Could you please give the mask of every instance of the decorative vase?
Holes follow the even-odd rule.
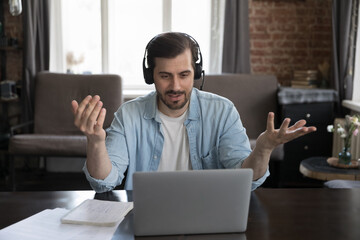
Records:
[[[338,162],[339,164],[350,165],[351,163],[351,155],[350,150],[351,149],[344,147],[340,153],[339,151],[339,162]]]

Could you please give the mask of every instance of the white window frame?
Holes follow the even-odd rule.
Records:
[[[210,52],[209,73],[221,73],[223,41],[224,18],[225,6],[225,1],[221,0],[211,0],[212,6],[211,13],[211,17]],[[50,70],[57,72],[66,72],[65,56],[62,48],[63,37],[61,5],[61,0],[50,1],[51,17],[50,40],[51,43]],[[109,73],[109,44],[108,40],[109,33],[108,0],[101,0],[101,27],[102,69],[102,73]],[[163,31],[171,31],[172,7],[172,0],[163,0],[163,26],[162,24]],[[123,88],[125,98],[131,98],[143,95],[155,88],[152,86],[144,86],[138,89],[130,89],[125,85]],[[52,31],[52,29],[56,29],[56,31]]]
[[[102,53],[102,72],[104,73],[108,73],[109,71],[109,44],[108,40],[109,32],[109,26],[108,9],[108,1],[106,0],[101,0],[101,25]]]

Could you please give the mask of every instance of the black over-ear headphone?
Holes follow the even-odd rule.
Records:
[[[153,70],[155,69],[148,67],[146,67],[147,61],[148,48],[149,46],[159,35],[157,35],[149,41],[149,42],[146,46],[143,61],[143,73],[145,81],[148,84],[152,84],[154,83],[153,74]],[[199,58],[198,57],[198,62],[195,63],[194,75],[194,79],[200,79],[204,71],[202,69],[202,56],[199,45],[195,39],[189,35],[184,33],[181,33],[195,43],[196,46],[198,50],[198,54]]]

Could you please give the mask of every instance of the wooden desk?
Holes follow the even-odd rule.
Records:
[[[252,193],[251,198],[247,231],[245,233],[184,236],[146,237],[133,237],[133,216],[132,211],[119,226],[113,238],[114,239],[192,239],[243,239],[250,240],[265,239],[270,240],[324,239],[360,239],[360,213],[360,189],[276,189],[260,188]],[[52,192],[0,192],[0,228],[3,228],[43,210],[57,207],[70,209],[76,206],[84,200],[90,198],[105,199],[121,201],[133,200],[131,192],[121,191],[116,191],[104,194],[96,194],[92,191],[54,191]]]
[[[311,157],[313,158],[308,158],[300,162],[300,171],[304,176],[320,180],[333,180],[337,179],[344,180],[360,180],[360,169],[356,168],[352,169],[348,169],[336,168],[331,166],[326,162],[327,158],[325,157]]]

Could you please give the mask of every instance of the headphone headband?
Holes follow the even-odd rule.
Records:
[[[148,49],[151,43],[162,34],[158,34],[150,40],[146,46],[143,61],[143,73],[145,81],[148,84],[153,84],[154,82],[153,75],[153,71],[154,69],[147,66]],[[198,58],[198,62],[195,62],[194,75],[194,79],[200,79],[202,75],[203,72],[202,67],[202,56],[199,45],[195,39],[189,35],[185,33],[180,33],[184,36],[191,40],[195,45],[197,49]]]

